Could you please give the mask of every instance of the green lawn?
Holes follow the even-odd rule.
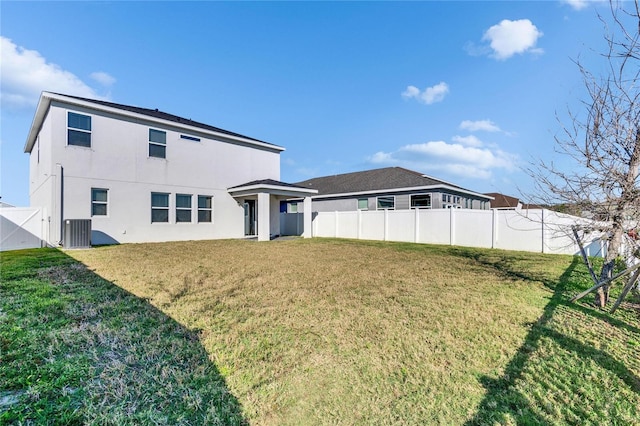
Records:
[[[590,284],[590,277],[578,258],[514,252],[409,244],[323,239],[259,242],[236,240],[123,245],[65,252],[48,249],[1,253],[0,324],[0,423],[27,422],[118,424],[243,424],[640,424],[640,317],[633,304],[626,304],[613,316],[590,307],[587,300],[572,305],[567,299]]]

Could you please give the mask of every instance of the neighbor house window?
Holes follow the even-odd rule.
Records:
[[[198,195],[198,223],[208,222],[212,222],[212,197],[210,196]]]
[[[289,213],[297,213],[298,211],[298,203],[296,202],[291,202],[293,203],[289,203]]]
[[[72,145],[86,147],[91,147],[91,117],[89,116],[72,112],[68,112],[68,124],[67,133],[68,137],[67,141],[68,145]]]
[[[411,195],[411,208],[431,208],[431,195],[429,194],[418,194],[414,195]]]
[[[377,209],[394,209],[395,207],[395,197],[393,196],[380,196],[382,197],[377,197]]]
[[[108,189],[92,188],[91,191],[91,211],[92,216],[106,216],[108,211],[107,207],[108,203]]]
[[[192,195],[188,194],[176,194],[176,222],[192,222]]]
[[[359,210],[368,210],[368,198],[361,198],[357,200],[358,204],[357,207],[358,209]]]
[[[162,158],[166,158],[166,132],[158,130],[153,129],[149,129],[149,156],[152,157]]]
[[[169,223],[169,193],[155,193],[151,192],[151,222],[154,223]]]

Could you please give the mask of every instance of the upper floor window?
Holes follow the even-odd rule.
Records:
[[[393,196],[379,196],[381,197],[377,197],[377,208],[378,210],[385,209],[395,209],[395,197]]]
[[[192,221],[192,195],[188,194],[176,194],[176,222],[187,222],[187,223]]]
[[[162,158],[166,158],[166,133],[167,132],[153,129],[149,129],[149,156],[152,157]]]
[[[368,210],[368,198],[361,198],[357,200],[358,206],[357,204],[358,210]]]
[[[72,112],[68,112],[67,144],[71,145],[87,147],[91,147],[91,116],[89,116]]]
[[[431,195],[429,194],[418,194],[414,195],[411,195],[411,208],[431,208]]]
[[[198,223],[207,222],[212,222],[212,197],[204,195],[198,195]]]
[[[92,216],[107,216],[108,196],[108,190],[99,188],[91,188],[91,206]]]

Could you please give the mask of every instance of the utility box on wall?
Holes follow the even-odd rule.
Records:
[[[63,248],[89,248],[91,244],[91,219],[66,219],[64,222],[64,233]]]

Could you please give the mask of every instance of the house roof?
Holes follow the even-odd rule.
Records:
[[[263,185],[279,186],[306,190],[308,188],[294,184],[288,183],[283,182],[271,179],[264,179],[260,180],[256,180],[243,184],[228,188],[230,190],[244,187],[255,186],[265,186]]]
[[[385,192],[419,189],[431,189],[440,188],[472,194],[488,199],[491,197],[465,189],[457,185],[428,176],[418,172],[399,167],[384,168],[327,176],[310,179],[296,183],[297,185],[318,190],[318,196],[313,198],[351,194]]]
[[[192,130],[198,130],[202,132],[211,134],[218,137],[222,136],[233,140],[271,148],[280,151],[285,150],[282,147],[257,139],[182,117],[161,111],[157,109],[151,109],[115,103],[101,100],[91,99],[69,95],[47,92],[43,92],[40,99],[27,141],[25,145],[25,152],[30,152],[32,148],[47,111],[52,100],[57,100],[63,102],[95,109],[108,111],[123,114],[130,116],[142,116],[157,122],[168,124],[184,128],[187,131]]]
[[[268,193],[276,195],[282,195],[294,197],[302,197],[317,194],[317,190],[304,187],[294,184],[287,183],[271,179],[263,179],[261,180],[256,180],[246,183],[228,188],[228,192],[233,196],[239,196],[261,193]]]
[[[494,198],[490,203],[491,208],[517,208],[519,203],[519,199],[518,198],[499,193],[488,193],[484,194]]]

